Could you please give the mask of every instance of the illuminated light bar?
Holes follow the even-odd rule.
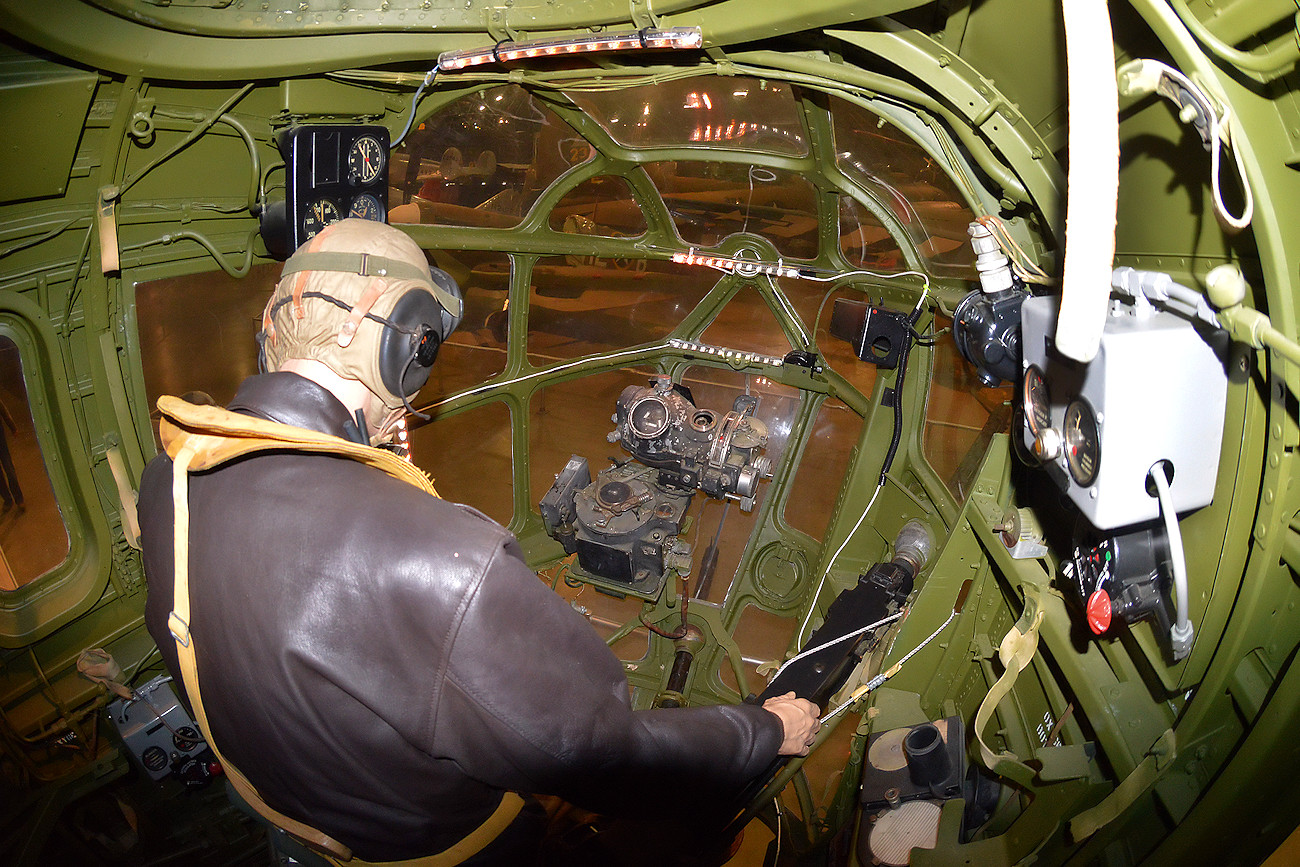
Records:
[[[738,350],[715,346],[694,341],[673,338],[668,341],[670,346],[677,349],[714,357],[730,362],[740,362],[746,364],[757,364],[775,367],[781,367],[784,363],[783,358],[742,350]]]
[[[693,249],[686,253],[678,252],[672,254],[672,261],[681,264],[704,266],[734,272],[746,277],[761,275],[795,278],[802,276],[799,270],[779,262],[774,264],[734,258],[699,255]]]
[[[473,66],[541,57],[548,57],[599,52],[659,49],[699,49],[702,45],[702,32],[700,27],[677,27],[665,29],[648,28],[636,31],[575,37],[564,37],[518,42],[506,42],[483,48],[444,52],[438,57],[438,69],[444,72],[458,70]]]

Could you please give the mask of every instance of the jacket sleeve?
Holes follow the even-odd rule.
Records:
[[[519,791],[554,794],[600,813],[643,815],[646,806],[666,802],[686,809],[727,800],[775,760],[782,736],[780,719],[762,708],[744,705],[632,711],[622,665],[586,621],[525,567],[513,538],[496,551],[476,592],[468,599],[436,701],[433,738],[435,753],[454,758],[468,775],[488,784]]]

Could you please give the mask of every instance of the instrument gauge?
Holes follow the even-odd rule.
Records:
[[[1027,424],[1032,435],[1037,438],[1043,431],[1051,426],[1050,411],[1050,393],[1043,371],[1035,365],[1030,365],[1025,371],[1022,384],[1022,404]]]
[[[1064,452],[1068,468],[1073,479],[1080,487],[1089,487],[1095,482],[1098,473],[1100,460],[1100,445],[1098,424],[1094,411],[1084,399],[1078,397],[1066,407],[1063,429]]]
[[[362,136],[354,142],[348,154],[347,163],[349,178],[354,184],[369,184],[376,181],[384,167],[386,159],[384,148],[374,136]]]
[[[643,398],[634,403],[628,413],[629,426],[635,435],[644,439],[652,439],[664,433],[669,425],[670,412],[663,400],[657,396],[652,395]]]
[[[330,198],[320,198],[308,204],[302,220],[302,231],[305,239],[313,237],[330,224],[339,221],[342,217],[339,205]]]
[[[384,217],[383,208],[379,200],[374,196],[366,193],[362,193],[353,198],[349,212],[349,217],[378,221],[383,221]]]

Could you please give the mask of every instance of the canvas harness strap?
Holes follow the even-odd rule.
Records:
[[[373,466],[432,495],[438,496],[429,478],[415,466],[389,452],[353,443],[331,435],[235,413],[218,407],[193,405],[176,397],[164,396],[157,403],[161,412],[160,433],[165,451],[173,459],[174,547],[174,601],[168,624],[176,643],[183,682],[201,731],[238,794],[259,814],[335,864],[346,864],[350,867],[454,867],[480,851],[511,823],[524,803],[518,794],[506,792],[496,810],[475,830],[448,849],[434,855],[394,862],[367,862],[353,857],[349,849],[327,834],[270,808],[243,774],[223,756],[212,738],[199,690],[194,642],[190,631],[188,474],[220,465],[236,457],[264,450],[287,450],[343,456]]]
[[[1025,594],[1025,607],[1021,617],[1004,638],[999,648],[999,656],[1005,672],[993,685],[977,711],[974,721],[974,730],[982,761],[991,771],[1027,787],[1032,785],[1038,772],[1011,751],[995,752],[984,740],[983,733],[1000,703],[1012,690],[1020,674],[1031,662],[1037,650],[1040,628],[1046,613],[1042,597],[1044,590],[1036,584],[1027,582],[1021,585]],[[1075,816],[1069,823],[1070,837],[1081,842],[1121,815],[1169,770],[1177,753],[1175,732],[1171,728],[1161,736],[1129,775],[1101,802]]]
[[[1021,672],[1031,662],[1037,651],[1039,632],[1045,613],[1040,597],[1041,591],[1037,585],[1026,582],[1023,586],[1025,594],[1025,607],[1021,617],[1003,639],[999,647],[999,657],[1004,669],[1003,675],[994,683],[976,713],[973,726],[982,761],[993,772],[1013,780],[1025,787],[1033,783],[1036,773],[1022,759],[1009,751],[995,752],[984,740],[983,733],[1001,701],[1011,692]]]

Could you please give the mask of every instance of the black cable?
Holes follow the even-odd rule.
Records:
[[[723,527],[728,514],[731,501],[727,500],[725,504],[714,535],[701,560],[700,578],[697,582],[695,597],[699,599],[706,599],[715,573],[718,559],[718,545]]]
[[[401,145],[413,125],[419,100],[425,90],[436,78],[439,68],[436,64],[426,75],[424,79],[415,91],[406,123],[402,131],[394,142],[390,145],[390,150],[395,149]]]
[[[363,317],[403,334],[416,335],[420,332],[416,329],[402,326],[387,318],[367,311]],[[302,293],[301,298],[308,298],[325,300],[346,311],[350,312],[354,309],[352,305],[334,296],[318,291],[308,291]],[[271,322],[281,309],[295,299],[290,295],[274,303],[267,317]]]
[[[879,481],[880,486],[884,484],[901,441],[903,423],[902,396],[910,351],[912,347],[916,321],[919,319],[920,309],[918,308],[908,318],[908,327],[904,336],[902,350],[894,385],[892,401],[893,407],[893,430],[890,445],[883,460]]]

